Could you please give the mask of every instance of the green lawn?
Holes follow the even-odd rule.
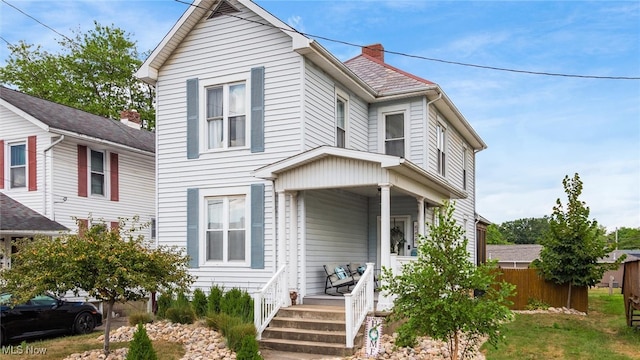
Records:
[[[610,296],[607,289],[591,289],[589,293],[589,312],[588,316],[540,314],[516,314],[515,321],[506,325],[504,331],[506,341],[499,344],[498,350],[487,344],[482,348],[488,360],[515,359],[521,360],[538,359],[571,359],[592,360],[609,359],[613,360],[622,359],[640,359],[640,331],[627,327],[625,322],[623,298],[618,289]]]

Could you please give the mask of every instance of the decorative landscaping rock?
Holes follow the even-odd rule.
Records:
[[[549,314],[547,313],[556,314],[562,314],[575,315],[586,316],[587,314],[574,309],[569,309],[565,307],[559,308],[550,307],[546,310],[542,309],[530,310],[517,310],[513,311],[514,313],[527,314],[538,314],[542,313]]]

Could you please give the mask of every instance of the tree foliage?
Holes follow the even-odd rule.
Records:
[[[500,231],[499,227],[495,224],[491,224],[487,226],[486,237],[486,242],[487,244],[498,245],[502,245],[511,244],[505,238]]]
[[[611,232],[607,236],[607,242],[614,245],[618,249],[640,249],[640,228],[622,227]],[[616,231],[617,233],[617,242],[616,239]]]
[[[600,280],[606,270],[617,268],[626,256],[622,256],[613,264],[599,262],[616,247],[607,244],[596,221],[588,219],[590,211],[585,202],[578,200],[583,188],[583,184],[577,172],[572,179],[567,175],[563,180],[563,185],[568,198],[566,208],[558,198],[549,222],[549,231],[541,242],[543,246],[539,259],[535,260],[533,265],[544,278],[559,284],[568,284],[567,309],[571,306],[571,286],[593,286]]]
[[[140,114],[148,130],[155,128],[154,88],[136,79],[134,73],[142,63],[134,42],[129,39],[129,34],[118,28],[101,25],[95,21],[95,28],[83,34],[75,31],[75,39],[66,38],[59,41],[62,51],[59,55],[42,51],[40,47],[20,42],[16,45],[8,45],[10,53],[5,66],[0,69],[0,83],[14,86],[24,93],[79,109],[93,114],[119,120],[121,110],[136,109]]]
[[[549,228],[549,218],[546,216],[541,218],[524,218],[511,221],[503,222],[499,227],[500,232],[508,243],[521,244],[537,244]]]
[[[414,344],[417,336],[428,336],[448,342],[451,359],[457,359],[460,352],[463,358],[478,345],[480,339],[487,335],[489,343],[495,346],[500,339],[500,329],[503,322],[511,317],[507,298],[513,294],[514,286],[510,284],[496,281],[497,270],[495,261],[476,267],[470,259],[470,255],[467,249],[468,241],[464,236],[464,231],[453,218],[454,205],[447,203],[438,211],[439,226],[429,225],[429,239],[419,234],[418,259],[405,265],[400,275],[394,275],[390,269],[385,268],[382,275],[383,283],[382,290],[396,296],[391,319],[406,320],[398,329],[399,336],[396,345],[409,346]],[[483,296],[473,297],[474,290],[483,292]],[[468,342],[461,342],[461,335],[466,338]]]
[[[113,305],[117,302],[135,301],[145,298],[149,293],[158,291],[169,292],[177,289],[185,291],[194,280],[187,270],[188,258],[181,249],[173,247],[161,247],[153,248],[146,244],[142,235],[133,236],[140,229],[134,220],[132,227],[125,231],[125,221],[121,220],[118,228],[107,229],[104,223],[94,224],[88,230],[79,221],[80,235],[64,234],[53,239],[45,237],[37,237],[32,241],[25,239],[18,242],[18,252],[12,255],[12,267],[2,271],[1,275],[7,291],[12,292],[17,302],[23,302],[35,295],[47,292],[62,295],[69,291],[78,296],[81,291],[105,303],[107,312],[104,345],[105,354],[109,352],[109,335]]]

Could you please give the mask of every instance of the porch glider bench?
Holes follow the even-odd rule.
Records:
[[[340,289],[346,287],[348,292],[350,286],[354,286],[357,282],[354,278],[350,273],[347,266],[340,265],[336,263],[332,263],[323,265],[324,270],[327,275],[325,283],[325,288],[324,292],[328,295],[332,295],[345,294],[345,292],[340,291]],[[336,293],[329,293],[328,290],[334,288]]]
[[[334,263],[322,265],[327,275],[325,283],[325,294],[332,295],[345,294],[345,292],[340,291],[340,289],[346,287],[348,293],[350,286],[355,286],[360,279],[367,266],[359,263],[350,263],[345,266]],[[375,288],[377,288],[378,280],[378,276],[374,273]],[[335,289],[335,293],[329,293],[328,289]]]

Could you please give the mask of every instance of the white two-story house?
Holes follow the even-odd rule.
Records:
[[[390,228],[399,227],[407,240],[397,256],[411,257],[416,233],[425,233],[425,223],[433,222],[433,210],[447,200],[456,201],[456,219],[465,229],[471,255],[475,260],[475,155],[487,146],[439,85],[386,64],[382,45],[366,46],[358,56],[343,63],[315,41],[300,34],[256,4],[247,0],[197,0],[189,7],[137,72],[138,78],[157,87],[157,154],[158,244],[183,246],[191,258],[191,272],[198,277],[194,286],[207,290],[212,284],[255,290],[267,283],[280,268],[288,275],[288,289],[298,291],[300,303],[306,296],[324,293],[326,276],[323,263],[372,262],[378,268],[391,265]]]
[[[137,215],[142,223],[152,222],[155,218],[155,133],[140,129],[140,118],[138,113],[131,111],[122,111],[123,120],[112,120],[22,93],[2,86],[0,90],[0,191],[3,195],[3,218],[0,222],[0,248],[11,252],[11,240],[16,238],[31,237],[38,233],[54,236],[59,230],[78,231],[78,226],[74,217],[89,226],[88,218],[101,222],[105,221],[108,226],[117,226],[120,217],[131,219]],[[148,228],[141,233],[150,239],[155,237],[155,230]]]

